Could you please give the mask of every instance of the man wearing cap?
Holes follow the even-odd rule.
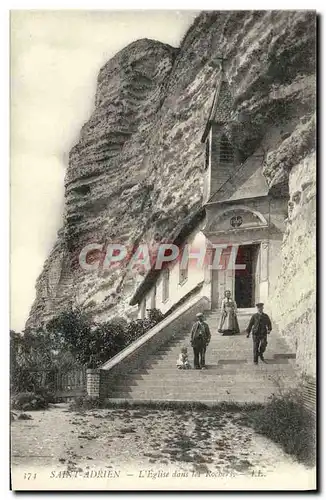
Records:
[[[194,365],[195,369],[205,369],[205,355],[207,346],[210,342],[211,336],[210,330],[208,324],[204,320],[204,316],[201,312],[196,315],[197,320],[194,324],[191,331],[191,344],[193,348],[194,354]]]
[[[266,349],[267,345],[267,335],[271,333],[272,328],[271,321],[268,315],[263,312],[264,304],[262,303],[256,303],[257,311],[251,318],[248,326],[246,330],[247,332],[247,339],[252,332],[253,344],[253,358],[255,364],[258,364],[258,356],[264,363],[264,353]]]

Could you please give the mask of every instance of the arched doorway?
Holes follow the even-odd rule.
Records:
[[[234,274],[234,297],[238,307],[241,308],[249,308],[254,307],[256,301],[257,289],[258,265],[258,261],[260,246],[259,244],[249,244],[245,245],[240,245],[238,249],[236,260],[236,265],[245,267],[242,269],[235,269]]]

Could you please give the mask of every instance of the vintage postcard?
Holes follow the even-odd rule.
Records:
[[[20,10],[11,12],[11,312],[10,348],[11,482],[12,490],[236,490],[316,490],[316,12],[307,10],[214,11],[140,10],[136,11]]]

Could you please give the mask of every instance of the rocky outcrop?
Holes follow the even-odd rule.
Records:
[[[239,149],[243,160],[261,146],[266,153],[264,172],[270,186],[276,192],[287,193],[289,176],[314,149],[315,71],[315,14],[310,12],[270,11],[220,11],[200,14],[186,34],[178,50],[152,40],[138,40],[121,51],[103,67],[99,74],[94,113],[82,129],[78,142],[71,150],[65,185],[66,206],[62,230],[37,283],[37,294],[27,325],[36,326],[58,312],[70,302],[88,308],[99,322],[117,314],[133,314],[128,303],[137,283],[137,275],[120,267],[112,271],[85,272],[78,264],[78,254],[85,244],[92,242],[120,242],[129,245],[131,249],[141,241],[152,242],[171,237],[182,227],[183,221],[201,205],[204,161],[204,148],[200,141],[220,72],[218,56],[226,57],[225,69],[234,97],[232,117],[228,132]],[[284,254],[289,243],[284,242]]]
[[[316,159],[315,154],[311,154],[292,168],[290,173],[289,184],[290,199],[289,204],[289,216],[286,222],[287,227],[282,244],[282,270],[279,277],[276,289],[272,291],[271,302],[273,316],[277,322],[278,327],[289,343],[296,351],[298,364],[307,375],[316,376],[316,246]]]

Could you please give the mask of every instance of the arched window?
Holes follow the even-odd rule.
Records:
[[[209,139],[206,140],[205,158],[205,169],[208,169],[209,165],[210,155],[210,146]]]
[[[167,301],[169,298],[169,277],[170,279],[169,273],[169,269],[167,268],[165,268],[163,272],[163,283],[162,298],[163,302]]]
[[[188,248],[186,245],[186,247],[182,249],[182,257],[180,261],[179,268],[179,284],[181,285],[187,280],[188,276],[188,269],[189,263],[188,252]]]
[[[234,154],[232,146],[228,140],[226,136],[223,135],[220,142],[220,150],[219,159],[221,163],[233,163],[234,159]]]
[[[151,309],[155,309],[156,307],[156,284],[155,284],[152,291],[150,307]]]
[[[146,296],[141,303],[140,306],[140,319],[145,319],[146,315]]]

